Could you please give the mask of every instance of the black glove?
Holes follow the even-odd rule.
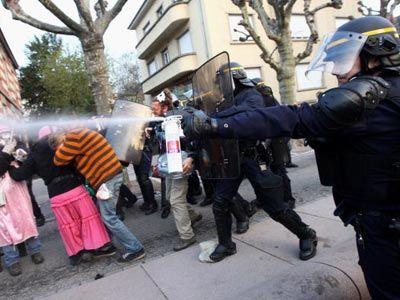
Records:
[[[214,137],[217,135],[217,131],[218,127],[217,120],[209,117],[203,111],[190,108],[186,108],[182,114],[183,120],[182,126],[185,136],[192,139],[201,139]]]

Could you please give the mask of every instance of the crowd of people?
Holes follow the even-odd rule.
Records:
[[[98,130],[81,126],[66,129],[54,126],[43,126],[37,133],[37,140],[28,148],[23,139],[4,123],[0,129],[0,171],[2,178],[2,202],[0,206],[0,236],[2,240],[0,244],[3,264],[13,277],[22,273],[19,257],[29,254],[36,265],[45,261],[40,252],[41,246],[37,227],[44,225],[45,219],[32,191],[32,178],[36,175],[42,178],[47,188],[50,203],[69,262],[73,266],[102,257],[115,255],[117,250],[112,241],[118,242],[122,248],[118,261],[123,262],[138,260],[145,256],[144,246],[124,224],[124,207],[131,207],[138,199],[124,182],[123,170],[130,164],[119,160],[114,150],[105,137],[106,129]],[[246,200],[237,192],[238,182],[231,196],[223,194],[218,190],[220,185],[234,186],[232,182],[200,177],[196,168],[198,152],[191,141],[181,137],[181,146],[184,154],[182,176],[171,176],[152,165],[153,155],[162,156],[166,151],[165,136],[161,122],[149,122],[144,131],[145,140],[139,163],[133,166],[144,202],[139,207],[147,216],[158,211],[154,188],[150,176],[158,173],[161,178],[161,218],[166,218],[172,213],[179,236],[173,246],[173,251],[179,251],[196,243],[193,227],[203,216],[192,208],[204,189],[205,198],[198,204],[202,206],[213,205],[220,244],[215,253],[223,253],[211,258],[216,262],[233,253],[230,229],[221,223],[218,208],[222,204],[228,206],[227,212],[236,218],[236,234],[245,233],[249,228],[249,218],[256,213],[258,207],[265,205],[265,194],[256,189],[257,199],[250,202]],[[291,193],[290,184],[285,167],[287,159],[286,141],[281,140],[267,144],[252,145],[254,151],[258,148],[259,156],[254,152],[253,164],[265,163],[277,176],[282,192],[277,202],[282,206],[282,210],[293,209],[295,201]],[[150,103],[154,117],[164,117],[179,113],[183,108],[169,89],[165,89]],[[248,88],[259,96],[261,105],[279,105],[270,91],[265,93],[265,84],[258,79],[249,80]],[[312,230],[313,238],[308,243],[312,249],[300,258],[305,259],[315,255],[316,234]],[[256,168],[257,175],[262,176],[264,171]],[[253,178],[250,172],[248,178]]]
[[[208,258],[216,263],[237,252],[236,246],[232,239],[232,214],[236,221],[236,232],[240,234],[248,231],[250,218],[260,207],[275,221],[281,224],[299,238],[299,258],[306,261],[316,255],[318,241],[316,231],[307,225],[295,211],[295,203],[286,167],[295,167],[288,156],[288,138],[305,138],[315,150],[322,184],[332,186],[336,209],[335,214],[355,228],[360,262],[371,296],[375,299],[396,299],[399,295],[400,266],[399,235],[400,222],[399,189],[399,92],[398,88],[400,47],[397,31],[389,21],[380,17],[366,17],[351,21],[340,27],[335,34],[325,39],[317,56],[310,64],[309,70],[326,69],[337,77],[339,86],[320,95],[315,105],[305,103],[299,106],[281,106],[274,97],[270,88],[259,78],[250,79],[241,65],[234,62],[222,64],[213,78],[224,92],[233,92],[232,105],[210,116],[199,110],[195,101],[182,108],[168,88],[153,98],[151,105],[154,117],[182,116],[184,134],[179,136],[182,153],[182,173],[169,173],[160,162],[167,151],[164,124],[152,121],[144,131],[145,143],[139,162],[134,169],[143,197],[141,208],[147,216],[159,211],[149,173],[161,174],[161,217],[166,218],[172,213],[179,237],[173,245],[173,250],[180,251],[196,243],[193,226],[203,218],[190,204],[196,203],[195,196],[201,194],[199,171],[200,161],[205,159],[199,141],[219,138],[234,139],[238,147],[238,174],[224,178],[204,176],[201,180],[205,193],[201,206],[212,205],[218,239],[218,244]],[[83,127],[66,130],[47,126],[38,131],[38,140],[27,152],[20,148],[10,129],[5,123],[0,129],[0,168],[1,182],[0,205],[0,243],[4,265],[13,277],[22,273],[18,258],[22,250],[17,246],[24,243],[34,264],[43,263],[44,259],[40,252],[41,246],[36,225],[42,225],[44,218],[40,211],[33,215],[32,204],[35,200],[27,185],[35,173],[43,179],[47,187],[50,201],[67,254],[72,265],[98,257],[114,255],[118,250],[111,241],[113,237],[123,248],[118,261],[125,262],[139,260],[145,256],[144,247],[123,222],[123,206],[132,206],[137,199],[124,183],[123,169],[130,163],[120,161],[102,132]],[[246,201],[237,191],[244,178],[248,179],[256,195],[255,201]],[[159,157],[159,167],[152,170],[154,143]],[[260,168],[260,162],[267,164],[265,169]]]

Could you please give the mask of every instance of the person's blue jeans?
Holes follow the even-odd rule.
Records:
[[[119,193],[121,184],[123,183],[123,174],[121,173],[104,183],[110,191],[112,196],[109,200],[102,200],[98,199],[97,204],[103,221],[106,226],[110,232],[118,241],[125,249],[125,253],[134,253],[142,249],[143,249],[143,245],[139,241],[119,218],[116,214],[116,204],[118,200]]]
[[[14,245],[12,245],[2,246],[4,266],[9,267],[19,261],[19,254],[16,246]],[[25,241],[29,255],[32,255],[36,253],[39,253],[41,248],[41,244],[39,238],[37,237],[32,237]]]

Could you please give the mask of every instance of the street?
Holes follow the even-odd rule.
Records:
[[[34,183],[34,192],[46,218],[46,224],[39,228],[42,245],[42,253],[46,260],[42,265],[33,265],[29,257],[21,258],[23,273],[20,277],[11,277],[5,269],[0,275],[1,299],[22,299],[41,298],[95,279],[96,276],[107,276],[133,266],[135,264],[129,263],[125,264],[117,262],[118,255],[110,258],[104,258],[74,267],[69,265],[48,200],[46,188],[39,178]],[[172,214],[166,219],[161,219],[159,212],[146,217],[138,207],[141,202],[141,196],[138,202],[132,208],[125,210],[126,214],[125,222],[132,231],[144,244],[147,256],[146,261],[162,256],[172,253],[172,243],[178,236]],[[293,162],[299,165],[299,168],[288,169],[294,196],[299,204],[312,201],[330,194],[330,188],[320,186],[313,151],[306,151],[293,154]],[[195,209],[203,214],[203,220],[196,225],[195,230],[198,242],[216,238],[215,226],[210,205],[203,208],[196,205]],[[243,197],[248,200],[253,200],[255,196],[249,183],[246,179],[242,184],[240,191]],[[268,217],[261,209],[252,219],[251,223],[256,223]],[[132,189],[136,195],[141,195],[136,181]],[[131,166],[129,170],[131,179],[134,179]],[[159,185],[154,187],[159,192]]]

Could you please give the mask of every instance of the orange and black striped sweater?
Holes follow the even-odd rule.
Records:
[[[122,170],[122,166],[117,157],[113,149],[106,139],[102,135],[95,131],[84,128],[79,128],[66,133],[64,142],[58,147],[53,160],[55,165],[59,166],[66,165],[73,163],[75,167],[86,179],[93,188],[97,190],[100,186],[100,185],[113,177]]]

